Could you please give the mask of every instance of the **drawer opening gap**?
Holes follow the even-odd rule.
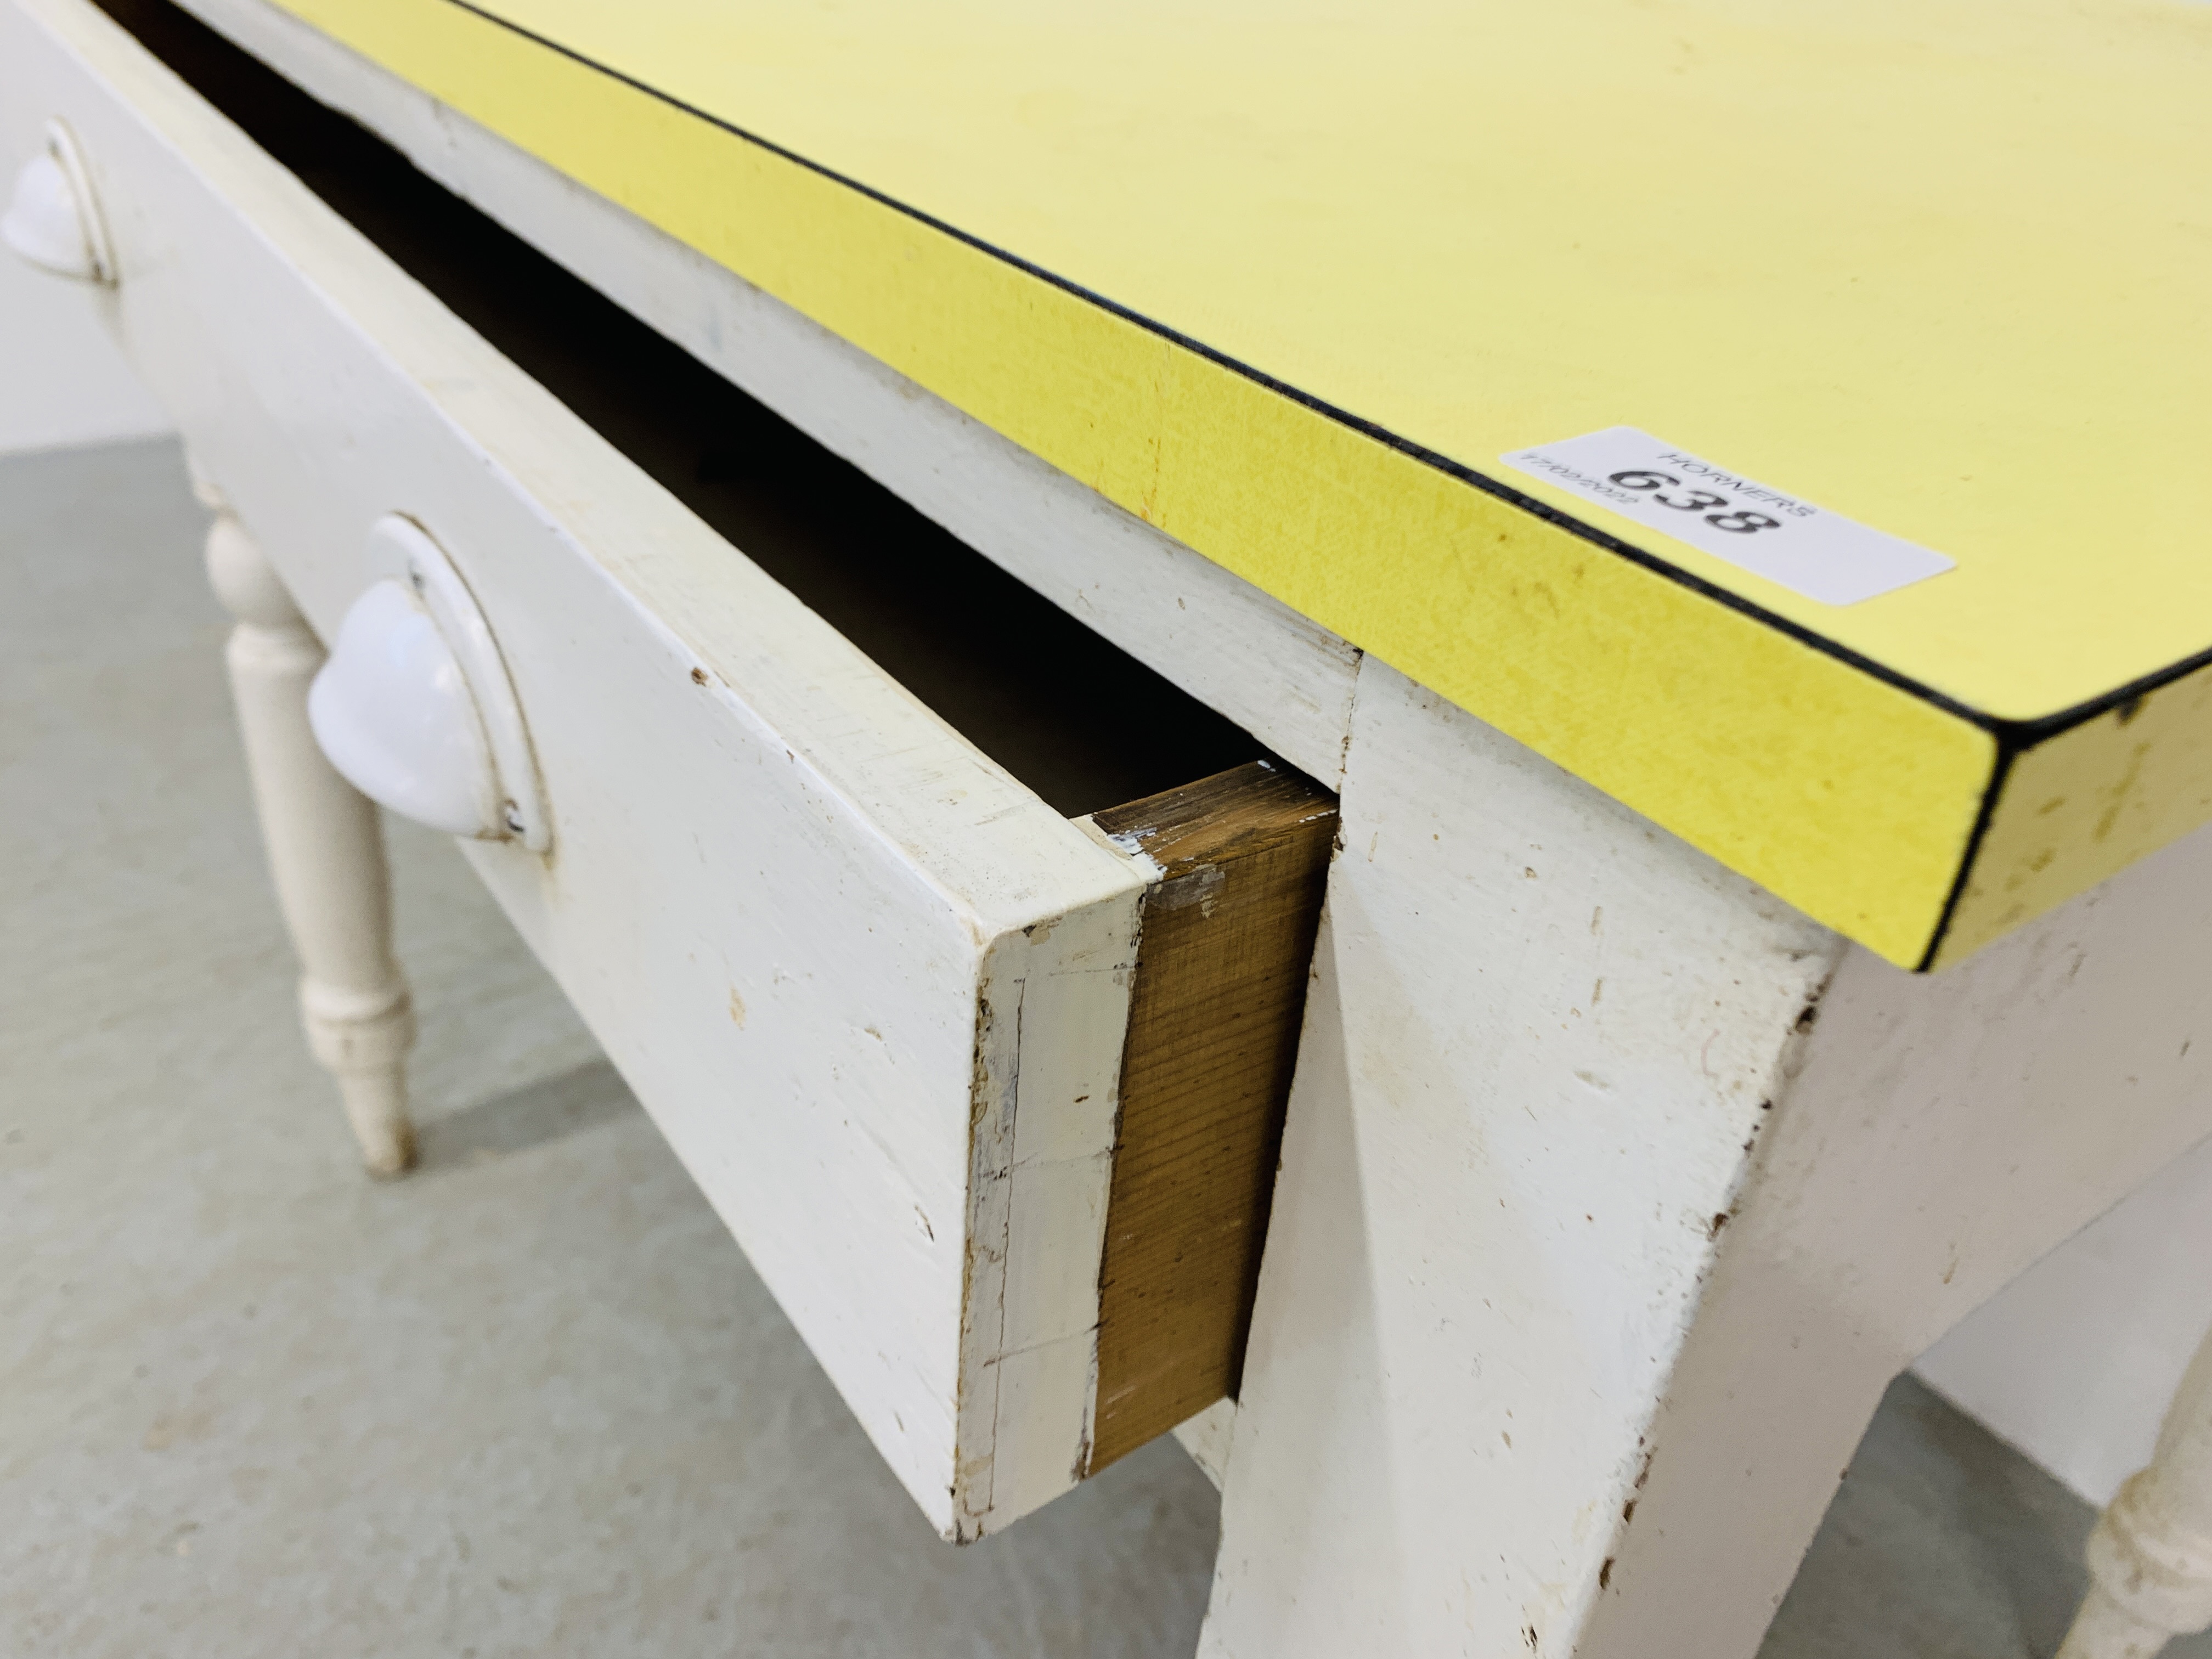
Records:
[[[1051,807],[1149,855],[1159,876],[1141,897],[1099,1272],[1094,1406],[1078,1476],[1094,1473],[1237,1390],[1337,819],[1334,795],[1270,754],[1256,738],[1129,655],[423,173],[397,150],[166,0],[95,0],[105,11],[465,323]]]
[[[103,9],[450,309],[976,746],[1065,816],[1080,817],[1272,756],[1259,740],[1112,643],[428,175],[374,133],[313,97],[167,0],[98,0]]]

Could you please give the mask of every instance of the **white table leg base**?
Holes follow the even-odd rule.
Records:
[[[390,1176],[404,1172],[414,1161],[413,1128],[408,1115],[404,1060],[416,1036],[410,994],[395,971],[394,981],[378,991],[362,994],[303,976],[300,990],[302,1018],[313,1058],[337,1078],[347,1116],[362,1148],[365,1165],[374,1175]]]
[[[280,905],[303,969],[300,1001],[311,1052],[337,1079],[368,1170],[379,1176],[399,1174],[414,1161],[413,1133],[407,1113],[404,1061],[416,1035],[409,992],[392,953],[389,880],[377,809],[332,769],[315,743],[307,715],[307,691],[325,653],[272,567],[232,513],[221,509],[207,538],[207,567],[216,592],[237,621],[225,653],[264,839]]]
[[[2212,1626],[2212,1336],[2208,1336],[2175,1395],[2150,1466],[2130,1478],[2101,1517],[2087,1548],[2093,1583],[2059,1655],[2059,1659],[2153,1659],[2172,1637]]]

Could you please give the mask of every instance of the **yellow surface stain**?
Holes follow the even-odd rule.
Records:
[[[2057,734],[2017,757],[2004,781],[1935,965],[1948,965],[2212,818],[2212,669],[2205,667]]]

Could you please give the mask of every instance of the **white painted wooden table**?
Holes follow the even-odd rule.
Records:
[[[1933,977],[1894,969],[1498,731],[1164,536],[743,281],[259,0],[194,0],[192,10],[1150,666],[1341,793],[1341,814],[1239,1400],[1189,1429],[1224,1491],[1221,1557],[1200,1651],[1220,1659],[1371,1655],[1750,1656],[1891,1377],[2020,1269],[2212,1129],[2200,1017],[2212,976],[2212,842],[2189,837]],[[431,501],[501,635],[561,828],[550,861],[497,840],[471,845],[478,870],[586,1012],[933,1522],[963,1536],[1006,1523],[1070,1484],[1096,1299],[1098,1158],[1112,1120],[1079,1110],[1119,1052],[1114,984],[1145,876],[992,767],[781,589],[716,543],[85,0],[13,0],[0,21],[0,137],[20,160],[58,117],[81,143],[122,267],[120,285],[92,295],[175,414],[213,488],[261,537],[306,625],[241,556],[222,578],[251,640],[311,654],[360,586],[353,540],[378,514]],[[1000,1055],[974,1036],[1010,949],[1032,996],[1063,996],[1054,1053]],[[312,981],[348,984],[362,1018],[398,1028],[405,994],[384,957],[319,957],[270,825]],[[967,1116],[970,1066],[1030,1079],[1048,1146],[1000,1146]],[[936,1121],[888,1110],[854,1128],[790,1103],[867,1098],[886,1066],[934,1077]],[[1000,1273],[1073,1273],[994,1292],[1024,1332],[977,1330],[959,1249],[995,1227]],[[697,1106],[716,1070],[794,1079],[758,1113]],[[353,1089],[375,1161],[400,1158],[374,1088]],[[234,653],[240,678],[292,673],[258,644]],[[868,1030],[863,1004],[898,1009],[900,1028]],[[738,850],[702,854],[707,822]]]

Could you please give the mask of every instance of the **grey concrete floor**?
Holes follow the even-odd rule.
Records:
[[[1760,1659],[2047,1659],[2058,1647],[2087,1583],[2081,1551],[2096,1516],[2089,1504],[1908,1374],[1892,1384],[1762,1648]],[[2212,1635],[2174,1641],[2164,1659],[2212,1659]]]
[[[383,1185],[362,1177],[329,1085],[307,1060],[291,1010],[292,968],[264,880],[218,661],[224,625],[198,574],[198,527],[173,447],[158,443],[0,459],[0,1654],[82,1659],[556,1656],[1024,1656],[1181,1659],[1193,1651],[1215,1546],[1215,1495],[1172,1442],[1157,1443],[1003,1536],[956,1551],[932,1534],[612,1072],[445,842],[402,827],[392,832],[401,945],[424,1018],[415,1073],[426,1158],[417,1176]],[[1909,1380],[1894,1388],[1766,1644],[1764,1659],[2030,1659],[2052,1651],[2078,1589],[2087,1506]]]
[[[389,1185],[363,1179],[327,1081],[305,1058],[292,1006],[293,969],[264,878],[219,664],[224,626],[197,568],[200,523],[170,445],[0,460],[0,1649],[10,1656],[653,1655],[1144,1656],[1189,1653],[1204,1605],[1218,1513],[1212,1488],[1172,1442],[1150,1448],[1007,1535],[963,1551],[941,1543],[905,1496],[598,1050],[443,839],[394,830],[401,947],[424,1018],[415,1074],[426,1129],[422,1173]]]

